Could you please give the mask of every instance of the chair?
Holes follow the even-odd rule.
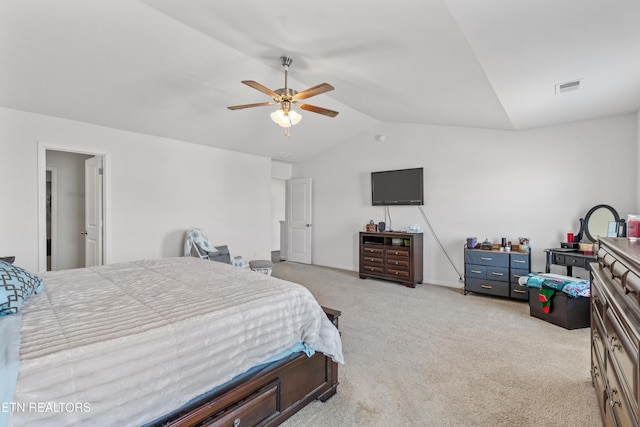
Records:
[[[187,231],[185,242],[184,256],[198,256],[199,258],[213,261],[226,263],[239,267],[245,267],[249,264],[244,260],[242,256],[231,256],[230,252],[227,245],[217,246],[211,245],[204,231],[200,229],[195,228]]]
[[[212,246],[203,230],[196,228],[194,228],[187,231],[184,246],[184,256],[188,257],[194,254],[200,258],[209,260],[211,256],[217,254],[218,250]]]

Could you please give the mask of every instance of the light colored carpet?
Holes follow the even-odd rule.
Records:
[[[530,316],[528,303],[473,294],[463,295],[461,290],[425,284],[419,285],[414,289],[390,282],[369,279],[363,280],[354,272],[287,262],[274,264],[273,276],[302,284],[310,290],[321,304],[343,311],[339,321],[346,365],[340,365],[338,393],[326,402],[313,402],[284,423],[285,427],[338,426],[571,426],[587,427],[602,425],[590,376],[590,334],[588,328],[570,331]]]

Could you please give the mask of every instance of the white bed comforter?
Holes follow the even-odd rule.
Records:
[[[343,363],[340,335],[308,290],[302,286],[224,264],[191,258],[169,258],[42,274],[47,290],[33,297],[25,306],[22,314],[20,367],[13,408],[9,422],[10,426],[37,425],[56,426],[79,425],[122,426],[143,424],[175,409],[199,395],[300,342]]]

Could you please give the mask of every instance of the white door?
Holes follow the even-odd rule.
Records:
[[[103,179],[102,156],[96,156],[85,160],[85,229],[82,233],[85,237],[85,267],[98,266],[103,264],[103,210],[102,199]]]
[[[288,225],[287,230],[287,254],[286,259],[289,261],[311,264],[311,242],[312,238],[311,203],[311,178],[301,178],[287,180],[287,221]]]

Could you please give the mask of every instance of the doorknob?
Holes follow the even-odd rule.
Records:
[[[306,224],[306,227],[311,227],[311,224]]]
[[[83,232],[82,230],[80,234],[82,235],[86,235],[85,236],[89,233],[85,230]]]

